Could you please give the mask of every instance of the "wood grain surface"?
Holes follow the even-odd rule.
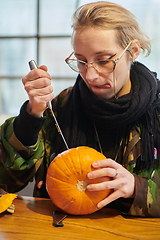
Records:
[[[51,200],[47,199],[42,199],[30,197],[19,197],[14,200],[15,210],[14,214],[4,213],[0,214],[0,240],[24,240],[28,239],[37,240],[52,240],[77,240],[81,239],[86,240],[90,239],[93,240],[95,239],[100,240],[129,240],[133,239],[136,240],[141,239],[145,240],[149,239],[160,240],[160,218],[144,218],[128,217],[120,215],[120,213],[112,209],[105,208],[95,213],[89,215],[83,216],[74,216],[68,215],[63,221],[64,227],[53,227],[53,213],[56,209]]]

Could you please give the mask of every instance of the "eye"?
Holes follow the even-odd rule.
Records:
[[[85,66],[85,62],[80,60],[77,60],[79,66]]]
[[[115,54],[106,59],[101,59],[98,61],[96,62],[100,65],[105,65],[109,63],[110,61],[111,63],[110,59],[111,59],[117,54]]]
[[[100,65],[105,65],[110,61],[108,60],[99,60],[98,63]]]

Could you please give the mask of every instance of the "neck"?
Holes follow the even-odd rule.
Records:
[[[130,93],[131,89],[131,82],[130,77],[127,81],[119,91],[116,95],[117,99],[118,98],[129,93]]]

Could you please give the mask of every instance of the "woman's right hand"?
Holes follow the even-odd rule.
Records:
[[[39,69],[34,69],[29,72],[22,80],[25,89],[29,97],[29,102],[27,107],[27,111],[32,115],[36,117],[41,117],[44,111],[45,111],[47,107],[46,103],[54,98],[53,89],[51,85],[51,76],[48,74],[46,66],[43,65],[38,68]]]

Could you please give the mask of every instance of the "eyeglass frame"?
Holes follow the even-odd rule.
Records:
[[[79,62],[84,63],[86,67],[86,71],[83,72],[86,72],[87,71],[88,65],[89,64],[91,64],[94,69],[98,72],[101,72],[97,70],[93,64],[97,62],[101,62],[99,61],[94,61],[90,63],[88,63],[84,61],[70,58],[74,53],[74,51],[69,55],[70,56],[66,58],[65,61],[72,70],[79,73],[84,73],[82,72],[74,70],[76,69],[71,68],[71,67],[68,62],[70,60],[76,61]],[[120,59],[130,46],[132,42],[131,40],[129,43],[130,44],[128,44],[120,55],[120,56],[115,59],[116,60],[110,59],[108,59],[108,61],[112,61],[114,63],[113,70],[110,72],[107,73],[112,73],[115,69],[116,65]],[[113,57],[117,54],[115,54],[111,57]]]

